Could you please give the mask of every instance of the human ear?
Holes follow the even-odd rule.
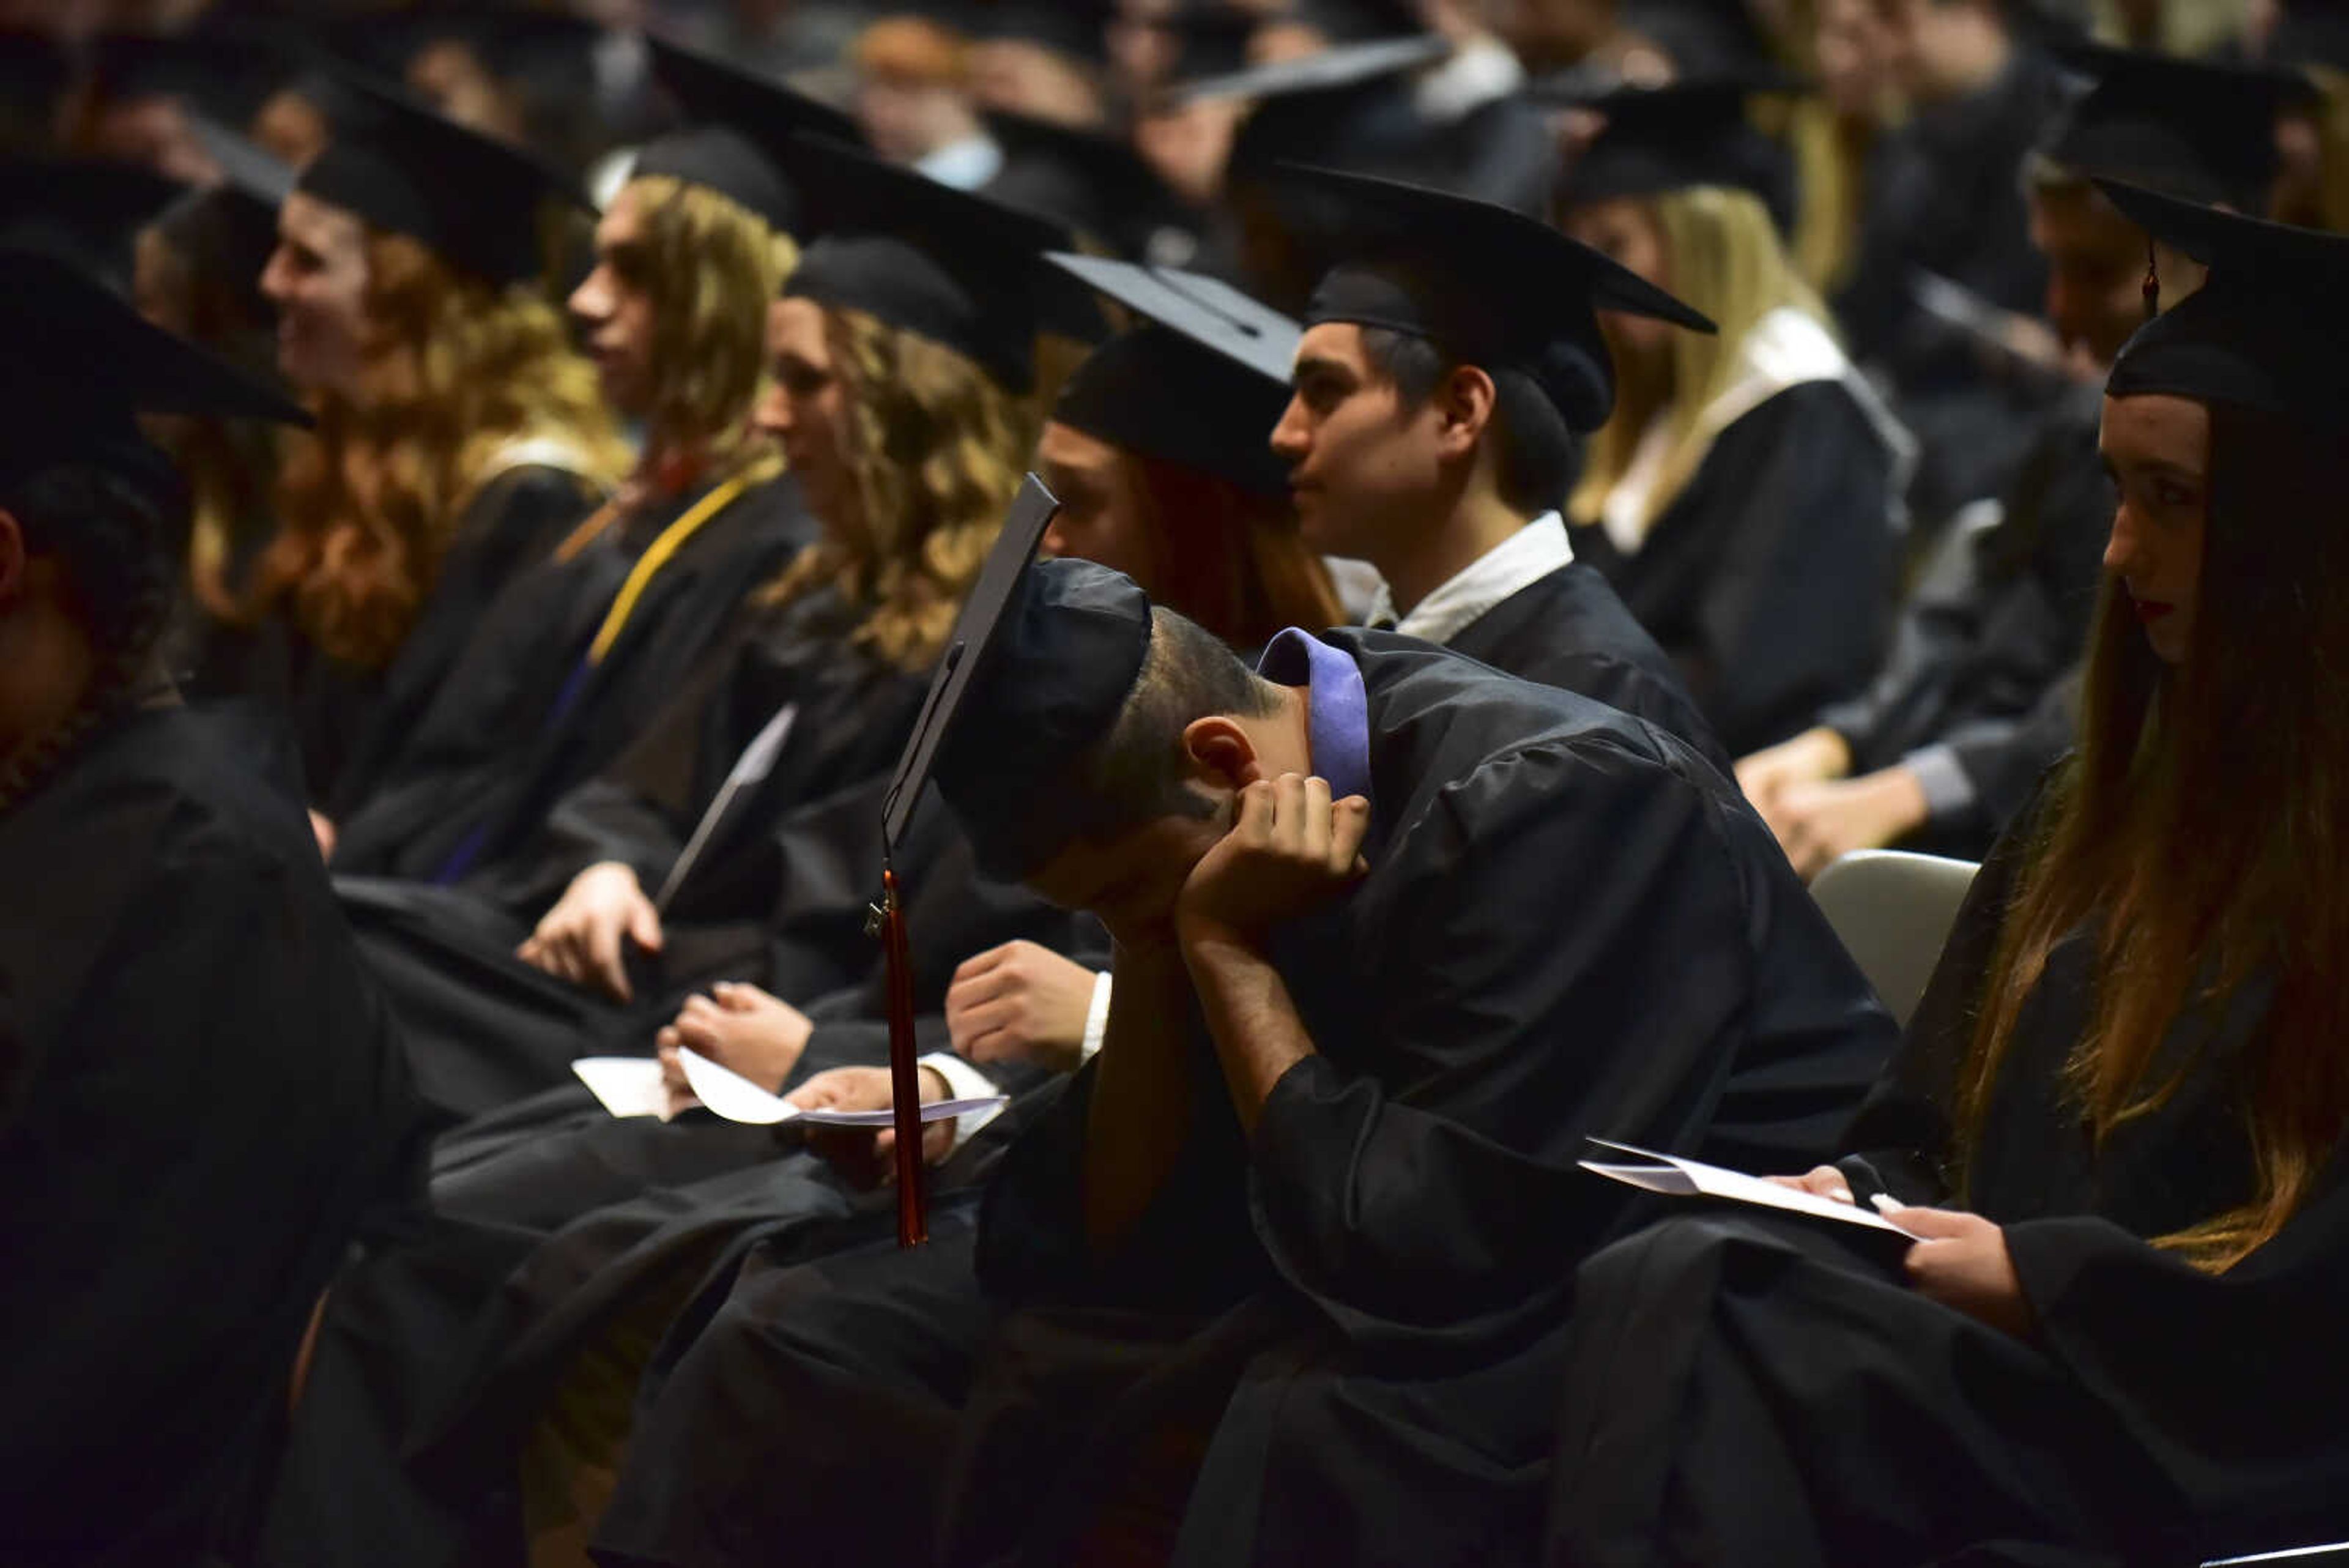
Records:
[[[1183,732],[1184,749],[1189,763],[1192,780],[1234,793],[1264,777],[1256,748],[1246,729],[1236,721],[1223,715],[1210,715],[1193,721]]]
[[[4,508],[0,508],[0,606],[5,606],[18,597],[22,590],[26,557],[23,531],[16,518]]]
[[[1495,386],[1487,373],[1475,366],[1462,365],[1449,371],[1436,389],[1433,400],[1439,420],[1438,441],[1444,456],[1463,456],[1471,452],[1490,424],[1496,397]]]

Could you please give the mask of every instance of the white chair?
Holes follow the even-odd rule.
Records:
[[[1899,851],[1866,850],[1843,856],[1820,873],[1809,888],[1836,932],[1897,1023],[1905,1028],[1938,961],[1960,907],[1980,867],[1973,862]]]

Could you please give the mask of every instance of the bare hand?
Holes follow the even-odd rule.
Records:
[[[1911,770],[1896,765],[1857,780],[1791,786],[1780,794],[1764,816],[1798,874],[1808,881],[1845,854],[1889,846],[1924,824],[1929,812],[1921,786]]]
[[[945,1015],[954,1050],[977,1064],[1008,1060],[1030,1062],[1061,1072],[1072,1072],[1081,1064],[1081,1047],[1097,979],[1095,972],[1030,940],[1014,940],[968,960],[957,969],[945,998]]]
[[[894,1182],[895,1128],[827,1127],[809,1127],[808,1146],[828,1160],[844,1179],[862,1189]],[[812,1076],[783,1098],[803,1109],[823,1108],[862,1111],[886,1109],[894,1104],[890,1071],[885,1067],[852,1066],[831,1069]],[[922,1149],[926,1163],[936,1165],[952,1150],[955,1121],[948,1119],[925,1125]],[[924,1104],[948,1098],[949,1089],[944,1076],[926,1066],[919,1072]]]
[[[666,1116],[673,1117],[699,1105],[698,1099],[684,1072],[679,1055],[680,1041],[674,1025],[660,1029],[657,1037],[657,1056],[660,1064],[663,1087],[667,1096]]]
[[[330,860],[339,840],[336,825],[323,814],[312,808],[307,815],[322,860]]]
[[[1909,1248],[1904,1262],[1911,1282],[1921,1293],[2018,1338],[2028,1338],[2033,1331],[2033,1316],[2000,1227],[1978,1215],[1930,1208],[1899,1208],[1887,1210],[1887,1219],[1923,1238]]]
[[[1827,782],[1847,776],[1850,764],[1849,748],[1838,732],[1818,726],[1781,743],[1752,753],[1734,763],[1735,780],[1749,802],[1767,819],[1778,797],[1790,786]]]
[[[1241,791],[1233,828],[1192,869],[1176,900],[1176,924],[1186,939],[1219,932],[1252,944],[1273,927],[1300,916],[1340,894],[1368,869],[1359,852],[1370,823],[1369,802],[1358,795],[1333,802],[1326,780],[1287,773],[1275,780],[1253,782]]]
[[[773,1093],[778,1091],[796,1066],[812,1032],[813,1024],[801,1012],[757,987],[740,982],[719,982],[709,996],[689,997],[672,1023],[660,1032],[657,1041],[684,1045]]]
[[[1847,1204],[1856,1201],[1843,1172],[1832,1166],[1820,1166],[1801,1176],[1776,1176],[1765,1178],[1770,1183]]]
[[[657,911],[644,893],[632,868],[620,863],[601,863],[580,873],[516,953],[524,961],[582,987],[595,987],[625,1002],[633,999],[625,960],[626,944],[631,942],[647,952],[658,953],[664,940]]]

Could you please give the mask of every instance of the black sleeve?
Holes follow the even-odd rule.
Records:
[[[1695,645],[1672,648],[1696,698],[1731,753],[1741,755],[1800,731],[1832,698],[1859,690],[1878,666],[1897,570],[1898,544],[1889,453],[1849,392],[1837,383],[1814,383],[1783,390],[1722,432],[1702,469],[1714,479],[1692,503],[1735,509],[1734,524],[1708,534],[1723,542],[1697,615]]]

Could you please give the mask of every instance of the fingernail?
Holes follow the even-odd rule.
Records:
[[[1887,1193],[1878,1192],[1871,1196],[1870,1202],[1880,1213],[1890,1213],[1906,1206]]]

